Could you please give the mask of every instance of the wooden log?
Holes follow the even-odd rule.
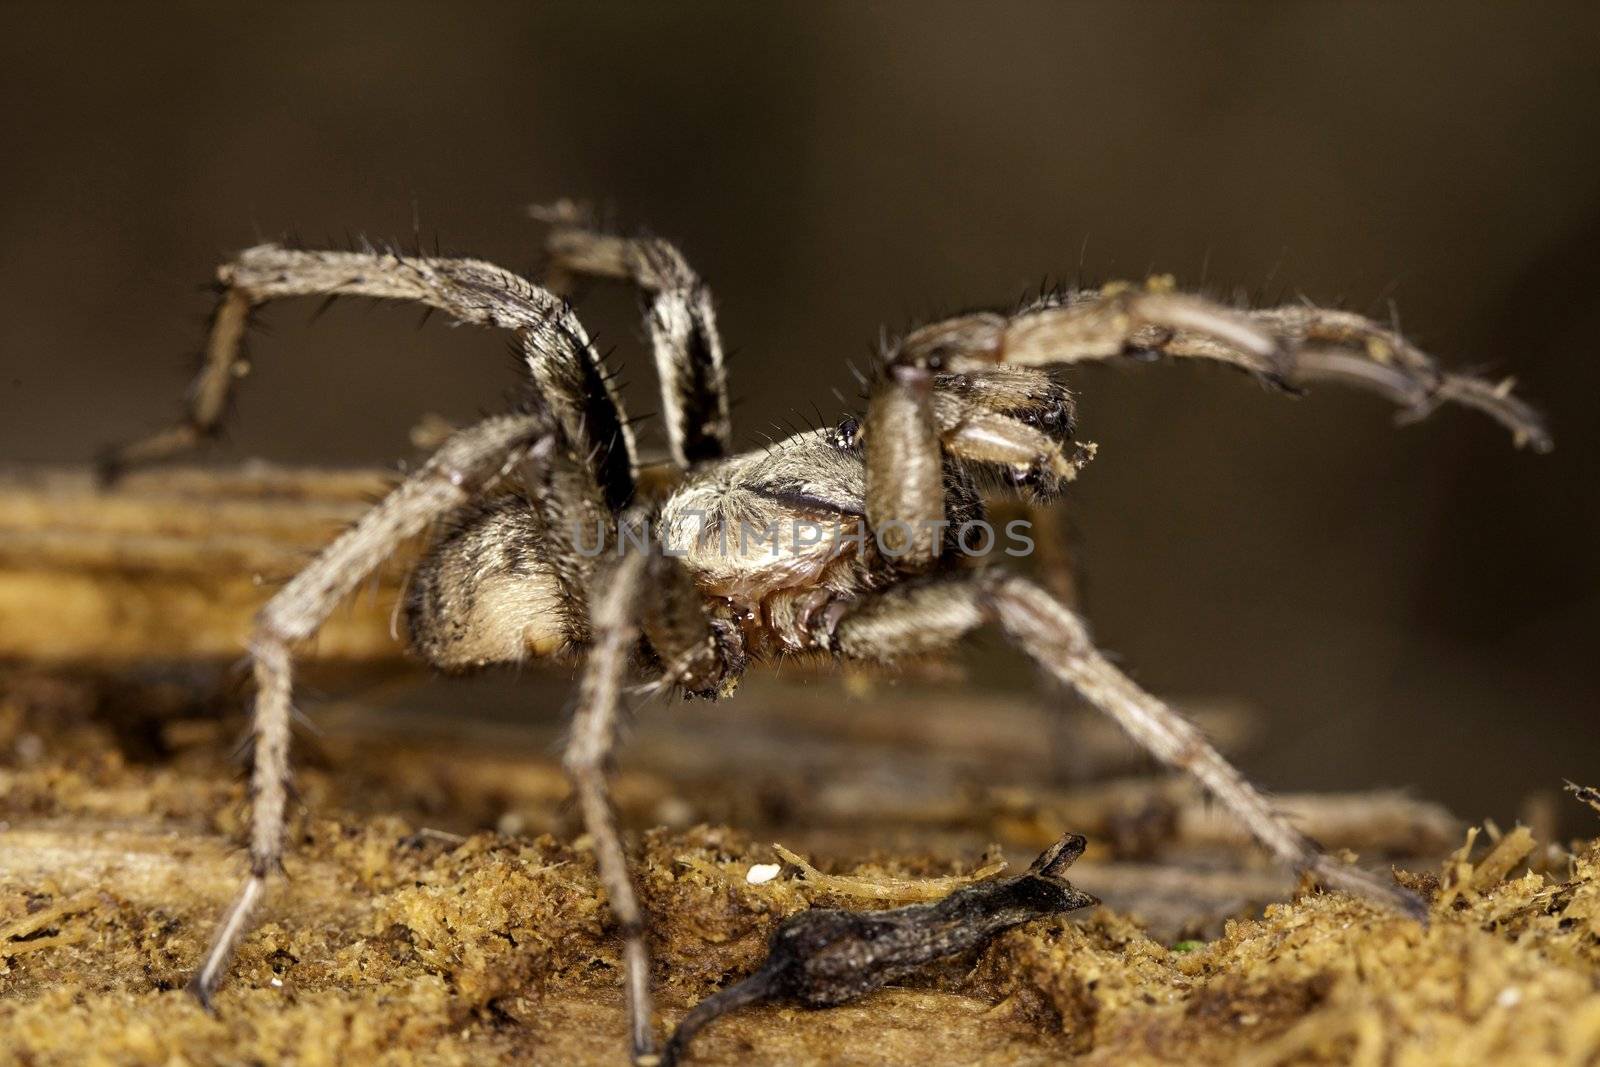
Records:
[[[199,659],[237,660],[245,646],[255,610],[312,554],[386,490],[391,478],[375,471],[293,470],[255,463],[228,470],[172,469],[134,474],[111,489],[101,489],[87,470],[0,470],[0,659],[42,664],[113,665]],[[390,634],[390,612],[414,555],[414,548],[381,568],[374,582],[374,594],[355,597],[332,617],[305,654],[312,659],[366,661],[398,659],[402,651]]]

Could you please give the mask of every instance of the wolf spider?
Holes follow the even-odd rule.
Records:
[[[632,431],[600,359],[569,304],[550,290],[486,262],[380,250],[312,251],[267,244],[248,249],[220,268],[221,295],[185,418],[172,428],[109,453],[108,472],[177,455],[214,434],[244,367],[239,348],[253,310],[276,298],[357,296],[417,302],[466,323],[512,330],[534,386],[524,405],[453,433],[436,452],[285,585],[260,612],[249,648],[256,683],[249,874],[190,986],[208,1001],[283,855],[289,772],[292,648],[313,636],[333,608],[405,540],[437,524],[439,531],[411,578],[402,608],[411,651],[448,672],[572,652],[583,656],[579,696],[564,760],[624,949],[627,1013],[635,1062],[655,1056],[645,924],[608,794],[608,771],[631,670],[693,697],[728,697],[750,662],[803,654],[877,663],[946,649],[991,624],[1049,675],[1107,714],[1157,759],[1192,776],[1276,857],[1329,887],[1354,891],[1420,918],[1421,901],[1394,883],[1326,856],[1173,709],[1138,686],[1095,646],[1082,619],[1037,583],[966,559],[951,531],[985,516],[980,479],[1036,501],[1056,496],[1087,457],[1073,442],[1073,397],[1050,374],[1059,365],[1168,357],[1228,364],[1287,391],[1321,379],[1345,380],[1389,396],[1417,418],[1446,400],[1482,409],[1540,451],[1550,446],[1538,417],[1503,384],[1446,372],[1396,332],[1355,314],[1304,306],[1239,311],[1154,281],[1047,292],[1011,312],[965,314],[916,329],[886,347],[862,416],[743,453],[733,450],[722,345],[709,292],[676,248],[660,239],[602,233],[566,202],[534,213],[545,221],[553,285],[586,275],[637,286],[660,383],[671,467],[642,478]],[[782,534],[755,552],[727,550],[726,534],[747,524]],[[854,535],[801,545],[797,530],[817,523]],[[592,551],[590,531],[643,547],[613,554]]]

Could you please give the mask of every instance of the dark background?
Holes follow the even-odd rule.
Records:
[[[591,199],[679,241],[718,293],[745,446],[783,419],[838,409],[879,330],[970,304],[1006,304],[1044,276],[1141,276],[1152,267],[1222,294],[1338,303],[1387,318],[1392,298],[1410,335],[1452,365],[1512,374],[1549,413],[1559,444],[1553,456],[1518,453],[1490,421],[1454,410],[1396,431],[1383,402],[1330,388],[1290,401],[1217,369],[1166,366],[1078,372],[1083,434],[1103,447],[1069,500],[1090,576],[1087,606],[1100,638],[1159,693],[1236,695],[1270,713],[1250,770],[1280,789],[1411,783],[1470,817],[1511,817],[1526,794],[1570,778],[1599,782],[1595,461],[1600,315],[1599,18],[1580,7],[1421,5],[521,5],[6,5],[0,19],[0,214],[0,457],[70,463],[174,415],[209,299],[200,292],[220,255],[290,229],[310,240],[411,234],[413,205],[446,249],[531,268],[539,236],[521,207],[563,195]],[[515,381],[502,339],[347,304],[307,329],[310,304],[273,309],[225,456],[365,464],[394,461],[420,412],[467,419]],[[629,296],[599,292],[580,310],[629,366],[635,413],[655,407]]]

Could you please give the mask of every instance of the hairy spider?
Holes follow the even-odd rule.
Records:
[[[1035,500],[1058,495],[1088,454],[1073,444],[1073,399],[1050,370],[1073,363],[1184,356],[1230,365],[1287,390],[1318,379],[1346,380],[1389,396],[1417,418],[1445,400],[1480,408],[1540,451],[1550,444],[1537,416],[1502,384],[1445,372],[1399,334],[1355,314],[1303,306],[1243,311],[1175,292],[1165,280],[1048,292],[1012,312],[966,314],[918,328],[887,347],[861,417],[744,453],[733,451],[722,347],[709,292],[676,249],[660,239],[602,233],[565,202],[543,210],[553,286],[578,275],[629,281],[641,291],[665,414],[671,476],[642,478],[631,430],[600,360],[569,305],[549,289],[485,262],[378,251],[308,251],[268,244],[248,249],[220,268],[221,297],[184,421],[109,454],[108,471],[161,459],[200,443],[217,429],[242,368],[239,349],[253,308],[282,297],[347,295],[419,302],[463,322],[513,331],[534,385],[524,406],[461,430],[282,588],[259,613],[250,649],[256,683],[249,874],[191,984],[202,1000],[212,996],[283,852],[289,773],[292,647],[312,637],[337,603],[403,541],[438,523],[438,533],[413,575],[402,609],[411,650],[434,666],[456,671],[575,651],[584,661],[565,762],[623,944],[631,1053],[641,1063],[655,1055],[645,925],[607,789],[624,688],[633,670],[690,696],[728,696],[749,662],[800,654],[879,662],[946,649],[977,629],[992,624],[1051,676],[1106,713],[1158,759],[1193,776],[1276,857],[1333,888],[1356,891],[1420,918],[1420,901],[1390,881],[1326,857],[1174,710],[1139,687],[1098,650],[1079,616],[1031,580],[971,561],[952,532],[983,519],[982,476]],[[765,532],[757,551],[728,541],[748,528]],[[635,551],[595,552],[597,534]],[[844,536],[801,539],[801,529],[826,528]]]

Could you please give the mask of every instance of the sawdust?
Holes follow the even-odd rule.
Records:
[[[0,703],[0,1061],[34,1065],[292,1062],[301,1064],[620,1063],[623,1055],[618,945],[582,838],[435,831],[417,818],[355,812],[332,775],[315,769],[301,777],[309,814],[299,822],[287,880],[280,880],[209,1016],[181,989],[244,865],[236,846],[244,798],[219,742],[202,758],[133,760],[119,732],[64,714],[57,728]],[[698,1039],[691,1063],[1053,1063],[1074,1055],[1090,1063],[1594,1063],[1600,1049],[1600,849],[1590,842],[1549,866],[1550,850],[1519,828],[1484,844],[1470,836],[1454,856],[1406,880],[1434,905],[1427,930],[1344,896],[1304,893],[1201,942],[1165,943],[1108,907],[1083,919],[1033,923],[1002,936],[980,955],[939,966],[858,1003],[823,1012],[766,1006],[730,1015]],[[967,879],[994,856],[897,853],[837,858],[810,850],[811,874],[787,862],[776,879],[752,885],[750,866],[781,861],[766,842],[723,827],[695,826],[642,834],[637,852],[641,892],[651,917],[663,1030],[700,998],[757,967],[776,924],[809,905],[877,908],[926,893],[918,878]],[[1086,865],[1074,881],[1095,893],[1094,868]]]

